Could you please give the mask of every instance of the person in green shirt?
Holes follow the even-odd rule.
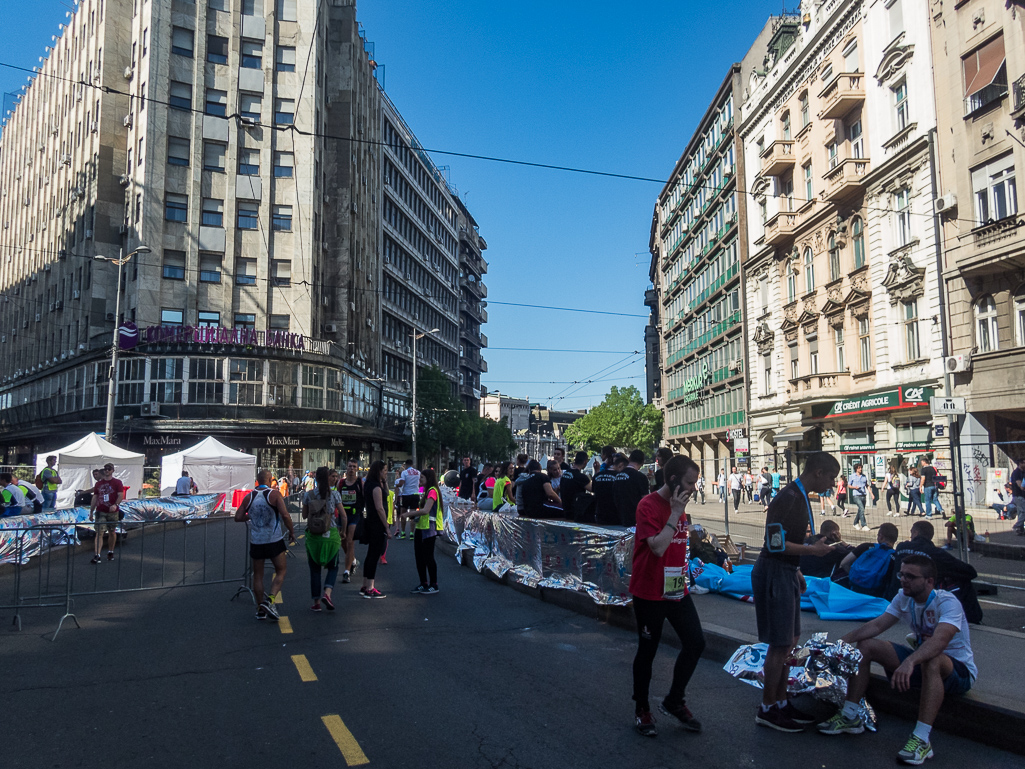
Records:
[[[516,504],[512,492],[513,487],[509,476],[512,466],[511,462],[507,461],[501,464],[493,489],[492,504],[492,510],[497,511],[505,504]]]
[[[54,454],[46,458],[47,467],[43,468],[40,474],[43,485],[42,487],[43,497],[43,510],[49,510],[55,509],[57,492],[62,480],[59,474],[54,468],[57,458]]]

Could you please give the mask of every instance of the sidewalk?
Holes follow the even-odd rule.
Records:
[[[1020,687],[1022,658],[1025,647],[1025,633],[973,625],[970,630],[975,658],[980,674],[974,689],[962,698],[946,701],[937,723],[937,729],[1025,756],[1025,706]],[[693,597],[707,638],[704,657],[723,664],[740,645],[756,642],[754,605],[708,593]],[[596,605],[587,594],[542,588],[530,588],[514,582],[507,576],[500,580],[491,575],[486,576],[519,591],[564,608],[631,631],[636,630],[632,608]],[[896,694],[878,670],[869,692],[869,701],[878,711],[913,720],[917,711],[917,695]],[[860,623],[824,621],[811,612],[802,612],[802,639],[815,632],[826,631],[833,640]],[[902,643],[907,629],[898,625],[882,637]],[[455,545],[441,540],[440,549],[445,556],[455,557]],[[662,637],[666,643],[678,644],[675,634],[667,633]],[[466,558],[466,568],[473,568]]]

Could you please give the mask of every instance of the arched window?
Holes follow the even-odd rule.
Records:
[[[788,260],[785,264],[784,269],[787,291],[787,299],[788,303],[792,302],[796,300],[796,277],[794,260]]]
[[[864,241],[863,220],[859,217],[855,217],[851,226],[853,251],[854,253],[854,269],[858,269],[864,266],[866,262],[866,253]]]
[[[829,274],[830,283],[841,278],[839,250],[837,245],[835,232],[830,232],[828,238]]]
[[[792,136],[791,119],[790,112],[786,110],[781,117],[782,137],[783,140],[790,140]]]
[[[806,292],[812,292],[815,288],[814,265],[814,259],[812,249],[806,246],[804,253],[804,268],[806,284]]]
[[[976,342],[979,352],[986,352],[998,350],[998,332],[996,303],[990,294],[979,299],[975,304],[974,311],[976,322]]]
[[[1013,298],[1013,321],[1015,329],[1016,341],[1017,346],[1025,346],[1025,285],[1019,287]]]

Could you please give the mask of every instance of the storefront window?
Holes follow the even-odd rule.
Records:
[[[218,404],[223,402],[222,360],[209,358],[192,358],[189,362],[189,404]]]
[[[236,405],[263,405],[263,361],[231,359],[229,363],[229,403]]]
[[[315,408],[320,409],[324,408],[324,383],[325,377],[324,368],[315,366],[303,365],[302,370],[303,385],[302,392],[302,402],[304,408]]]
[[[120,360],[119,365],[119,375],[117,393],[117,399],[118,405],[137,405],[143,402],[145,383],[145,359],[136,359]]]
[[[164,404],[180,404],[182,400],[182,384],[184,368],[184,358],[158,358],[151,361],[151,369],[150,400]]]
[[[267,406],[297,406],[298,364],[281,361],[271,361],[269,368],[267,402]]]

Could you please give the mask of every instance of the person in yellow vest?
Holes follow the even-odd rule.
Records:
[[[434,552],[438,533],[443,529],[443,503],[436,473],[433,468],[428,468],[421,473],[425,497],[418,511],[404,514],[402,518],[415,519],[414,544],[414,554],[420,583],[410,592],[423,595],[433,595],[439,592],[437,581],[437,565]]]
[[[51,510],[55,509],[57,492],[62,480],[59,474],[54,468],[57,458],[54,454],[46,458],[47,466],[40,473],[40,479],[42,483],[43,500],[43,510]]]

